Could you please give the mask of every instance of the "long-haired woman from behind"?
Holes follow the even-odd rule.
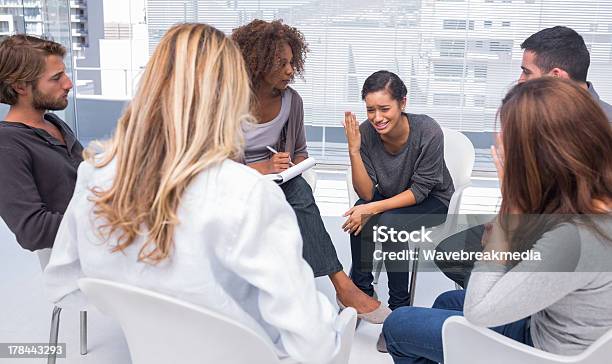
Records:
[[[570,81],[552,78],[540,78],[514,87],[505,98],[500,110],[501,136],[493,154],[497,164],[503,200],[498,220],[488,225],[483,243],[483,253],[491,258],[476,262],[466,291],[451,291],[438,296],[432,309],[412,307],[403,308],[390,315],[383,328],[388,348],[396,363],[423,363],[442,362],[442,326],[447,317],[461,314],[474,324],[487,327],[519,342],[555,354],[574,355],[583,351],[612,327],[612,194],[612,133],[605,114],[588,92]],[[534,221],[543,226],[555,223],[537,235],[524,235],[524,231],[530,229]],[[499,252],[534,253],[517,259]],[[522,237],[535,240],[530,245]]]
[[[281,357],[288,356],[300,362],[324,363],[337,349],[337,335],[333,327],[335,312],[328,299],[316,291],[311,269],[301,257],[301,239],[296,219],[280,188],[253,170],[232,160],[241,158],[243,145],[242,123],[249,122],[250,85],[241,53],[237,46],[221,32],[206,24],[181,24],[171,28],[162,39],[146,67],[138,92],[120,119],[114,136],[98,156],[91,156],[80,166],[74,195],[63,219],[45,276],[49,297],[60,306],[83,304],[83,297],[77,286],[77,279],[85,276],[122,282],[167,294],[213,309],[270,337]]]

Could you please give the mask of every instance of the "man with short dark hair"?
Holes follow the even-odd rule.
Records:
[[[609,122],[612,123],[612,106],[600,99],[593,87],[592,83],[587,81],[587,75],[590,64],[590,56],[586,45],[582,36],[572,29],[564,26],[557,26],[544,29],[528,37],[520,46],[524,50],[521,67],[522,72],[518,81],[519,83],[545,76],[559,77],[572,80],[588,91],[606,114]],[[436,250],[441,251],[459,251],[478,252],[482,250],[481,240],[484,234],[484,225],[478,225],[450,236],[439,244]],[[466,287],[469,276],[473,266],[473,262],[467,261],[435,261],[445,275],[462,287]]]
[[[528,37],[520,46],[524,50],[521,67],[522,71],[518,83],[544,76],[550,76],[571,79],[586,89],[599,104],[612,124],[612,106],[600,99],[593,86],[587,79],[587,75],[590,64],[590,56],[586,45],[582,36],[572,29],[564,26],[557,26],[550,28],[544,29]]]
[[[82,147],[67,124],[47,110],[64,110],[68,104],[68,94],[73,85],[65,71],[64,61],[65,48],[58,43],[31,36],[19,34],[5,38],[0,44],[0,102],[10,105],[9,111],[0,125],[0,215],[13,233],[22,247],[32,251],[52,246],[63,215],[72,196],[76,180],[78,166],[82,160]]]

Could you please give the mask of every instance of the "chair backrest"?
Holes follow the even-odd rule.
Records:
[[[101,279],[84,278],[79,280],[79,286],[95,306],[118,320],[124,332],[129,348],[133,364],[154,364],[179,363],[183,364],[222,363],[231,364],[254,363],[280,363],[273,346],[267,337],[262,337],[250,328],[206,308],[189,303],[161,294],[144,289]],[[336,329],[341,333],[342,343],[338,354],[328,364],[347,364],[352,344],[356,322],[356,311],[350,308],[343,311],[336,321]]]
[[[311,188],[314,195],[316,189],[317,177],[316,173],[313,168],[312,168],[302,172],[302,177],[304,178]]]
[[[357,319],[357,313],[355,309],[347,306],[340,314],[337,318],[334,326],[336,331],[340,333],[341,342],[341,346],[339,351],[334,358],[326,364],[348,364],[356,327]]]
[[[472,143],[465,135],[460,132],[442,126],[444,137],[444,157],[445,163],[453,180],[455,193],[450,200],[448,214],[458,214],[462,196],[465,188],[470,185],[472,172],[475,161],[475,151]]]
[[[85,278],[79,280],[79,287],[97,308],[118,320],[126,338],[133,364],[156,364],[179,363],[183,364],[222,363],[234,364],[251,363],[280,363],[270,341],[266,340],[249,328],[208,309],[151,291],[127,285],[98,279]]]
[[[349,204],[349,208],[354,206],[357,201],[359,198],[354,188],[352,180],[352,170],[350,164],[347,169],[346,180],[348,196]]]
[[[502,335],[490,329],[476,326],[468,322],[463,316],[453,316],[446,320],[442,328],[444,359],[445,364],[461,364],[465,363],[482,364],[494,362],[498,364],[513,364],[517,363],[526,364],[595,364],[611,362],[612,354],[612,330],[609,331],[581,354],[572,356],[565,356],[548,353],[523,344]]]
[[[448,214],[458,214],[462,196],[464,189],[470,185],[471,176],[475,160],[475,151],[473,146],[469,139],[463,134],[454,130],[442,127],[444,138],[444,158],[446,165],[453,180],[455,191],[450,201]],[[353,187],[350,165],[347,172],[347,188],[349,196],[349,203],[351,207],[355,204],[358,198]]]

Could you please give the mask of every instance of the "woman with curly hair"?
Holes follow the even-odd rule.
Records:
[[[245,130],[245,164],[264,174],[277,173],[303,161],[308,157],[304,127],[304,119],[303,103],[299,94],[289,86],[297,74],[302,77],[306,55],[309,50],[303,35],[300,31],[277,20],[270,22],[255,20],[248,24],[235,29],[231,38],[239,45],[246,63],[254,96],[251,105],[251,112],[258,121],[256,125]],[[356,287],[344,272],[329,235],[326,231],[311,189],[302,177],[298,176],[280,186],[296,215],[303,242],[303,256],[312,268],[315,276],[329,276],[336,290],[339,302],[355,308],[359,313],[359,317],[373,323],[382,323],[390,311],[377,300],[368,296]],[[280,153],[271,153],[267,146],[272,146]]]

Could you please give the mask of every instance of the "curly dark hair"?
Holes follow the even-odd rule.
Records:
[[[259,86],[265,75],[273,71],[278,67],[275,58],[284,41],[291,47],[293,55],[292,65],[294,69],[294,75],[292,78],[296,75],[303,79],[304,64],[307,52],[309,52],[308,46],[302,33],[295,28],[285,24],[280,20],[275,20],[271,22],[256,19],[245,25],[234,29],[231,37],[239,46],[243,54],[253,89],[255,89]]]

